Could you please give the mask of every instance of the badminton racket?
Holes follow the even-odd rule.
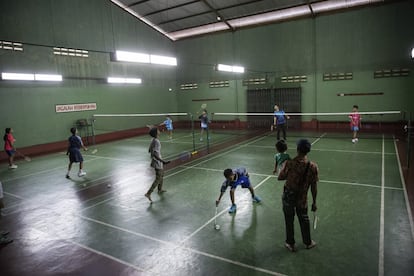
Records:
[[[204,104],[201,104],[199,111],[196,113],[200,113],[207,108],[207,104],[206,103],[202,103]]]
[[[191,157],[191,153],[189,151],[185,151],[181,153],[180,153],[179,157],[181,161],[184,161],[182,162],[189,160]]]
[[[218,207],[217,203],[215,209],[214,224],[214,228],[215,230],[219,230],[220,229],[220,225],[217,224],[217,217],[218,211]]]
[[[317,215],[316,216],[316,212],[313,212],[313,229],[316,230],[317,226],[318,219],[319,219]]]
[[[31,160],[32,159],[28,156],[27,156],[16,150],[15,151],[19,156],[23,157],[26,161],[30,162]]]

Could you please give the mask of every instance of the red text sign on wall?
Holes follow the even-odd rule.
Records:
[[[83,104],[72,104],[60,105],[56,105],[55,108],[56,113],[69,112],[76,112],[81,111],[96,110],[97,108],[97,104],[95,103],[85,103]]]

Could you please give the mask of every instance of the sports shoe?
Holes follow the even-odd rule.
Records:
[[[144,196],[148,198],[151,203],[152,203],[151,195],[149,194],[145,194]]]
[[[354,142],[358,142],[358,138],[353,139],[356,141]]]
[[[167,192],[166,190],[158,190],[158,194],[161,194]]]
[[[19,167],[17,165],[13,164],[9,166],[9,169],[16,169]]]
[[[68,179],[70,179],[69,173],[68,175],[67,173],[65,177]]]
[[[355,143],[357,141],[354,139],[352,139],[352,143]]]
[[[83,171],[79,171],[78,176],[81,177],[85,176],[86,174],[87,173]]]
[[[235,213],[237,208],[236,204],[234,204],[230,207],[229,212],[230,213]]]
[[[292,244],[285,243],[285,247],[291,252],[296,252],[296,248],[295,245],[290,245]]]
[[[12,242],[13,242],[13,240],[7,237],[3,236],[1,237],[0,238],[0,245],[6,245]]]
[[[252,200],[254,201],[252,202],[259,203],[262,201],[260,197],[258,196],[254,196]]]
[[[306,245],[306,249],[310,249],[316,246],[318,244],[316,242],[312,240],[311,243],[312,244]]]
[[[200,142],[203,141],[203,138],[200,138]]]

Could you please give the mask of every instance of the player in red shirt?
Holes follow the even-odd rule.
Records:
[[[9,166],[10,169],[16,169],[17,167],[18,166],[14,164],[14,157],[15,153],[14,144],[15,140],[12,134],[13,130],[12,128],[6,128],[5,130],[5,134],[3,138],[4,142],[4,149],[8,156]]]
[[[353,131],[353,134],[352,143],[354,143],[358,142],[357,133],[360,130],[361,126],[361,117],[359,113],[358,112],[358,105],[354,105],[352,111],[352,113],[348,116],[350,119],[350,123],[351,131]]]

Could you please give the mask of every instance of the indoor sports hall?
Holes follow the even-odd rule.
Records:
[[[0,152],[0,275],[323,275],[355,275],[402,276],[414,275],[414,155],[413,151],[414,87],[414,16],[414,2],[409,0],[225,0],[140,0],[77,0],[45,1],[0,0],[0,124],[4,147]],[[317,182],[312,182],[307,192],[307,208],[294,207],[294,244],[288,241],[286,197],[298,157],[307,165],[296,184],[309,183],[317,165]],[[306,244],[301,225],[310,230],[311,244]],[[290,160],[276,163],[280,154],[289,155]],[[306,209],[305,222],[299,222],[298,213]],[[227,168],[236,176],[230,180],[225,178]],[[288,149],[277,151],[281,140]]]

